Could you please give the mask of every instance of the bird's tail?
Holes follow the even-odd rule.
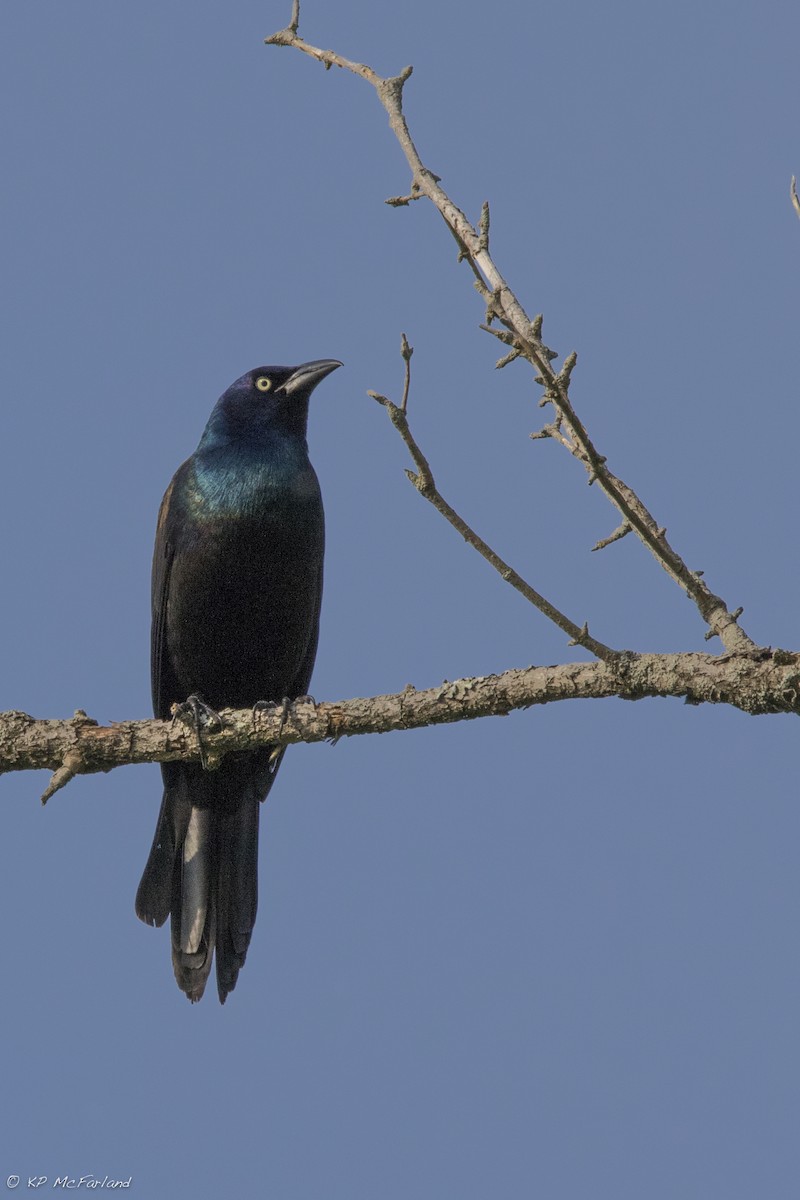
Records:
[[[136,913],[145,923],[161,926],[170,915],[173,968],[179,986],[193,1003],[202,997],[210,972],[215,949],[218,991],[221,1003],[235,986],[239,971],[244,963],[256,917],[259,799],[252,789],[225,804],[194,805],[189,798],[190,789],[183,771],[166,785],[154,841],[136,897]]]

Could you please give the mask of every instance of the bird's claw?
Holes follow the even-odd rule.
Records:
[[[278,737],[282,734],[287,722],[290,706],[292,702],[288,697],[285,697],[279,702],[268,700],[259,700],[253,706],[252,713],[254,727],[256,723],[256,716],[257,712],[266,711],[271,711],[279,707],[281,713],[278,731]]]
[[[271,750],[268,760],[267,768],[270,776],[274,776],[277,770],[286,748],[282,746],[273,746]]]
[[[266,700],[259,700],[253,705],[252,712],[254,729],[256,725],[256,716],[258,712],[272,712],[276,709],[280,709],[281,714],[278,735],[281,735],[285,727],[291,702],[288,697],[284,697],[281,702]],[[268,761],[268,770],[270,775],[274,775],[285,750],[284,746],[272,746]]]
[[[261,712],[268,712],[278,707],[276,701],[266,700],[257,700],[252,707],[252,721],[254,729],[257,727],[257,715]]]
[[[200,696],[192,694],[184,702],[174,704],[171,709],[173,725],[176,721],[181,720],[191,725],[197,736],[201,765],[204,770],[209,766],[208,757],[204,748],[201,733],[202,727],[206,726],[213,731],[220,732],[223,727],[222,716],[204,702]]]
[[[280,720],[277,737],[280,737],[285,729],[291,704],[312,704],[316,711],[316,702],[313,696],[309,695],[297,696],[292,702],[288,697],[284,697],[281,702],[266,700],[259,700],[253,705],[252,712],[253,727],[256,728],[257,722],[257,712],[272,712],[276,709],[280,709]],[[274,746],[269,757],[268,767],[270,774],[274,774],[285,750],[285,746]]]

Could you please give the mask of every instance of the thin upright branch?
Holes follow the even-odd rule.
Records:
[[[367,65],[354,62],[334,52],[315,47],[299,36],[299,4],[295,0],[291,25],[266,39],[267,44],[293,47],[329,67],[338,66],[362,78],[375,89],[410,168],[413,182],[408,196],[391,198],[391,204],[403,204],[424,194],[438,209],[459,245],[459,256],[470,264],[477,287],[487,306],[487,325],[496,320],[512,335],[510,346],[535,367],[547,401],[555,407],[557,428],[565,430],[560,439],[583,465],[591,483],[596,483],[618,510],[624,523],[630,526],[666,572],[694,601],[712,636],[719,636],[727,651],[752,651],[755,647],[721,597],[712,592],[698,572],[692,571],[666,539],[666,534],[636,493],[608,468],[605,456],[598,451],[574,408],[569,393],[569,375],[576,359],[571,355],[559,372],[550,365],[555,355],[542,341],[540,317],[532,322],[495,263],[490,248],[488,206],[484,206],[477,230],[442,188],[440,177],[424,165],[408,128],[402,105],[404,86],[413,71],[407,66],[395,77],[383,78]]]
[[[410,364],[413,353],[413,349],[408,342],[406,334],[402,332],[401,337],[401,355],[404,361],[405,367],[404,383],[400,409],[406,414],[410,387]]]
[[[407,414],[407,404],[410,380],[409,365],[413,349],[408,343],[406,335],[402,334],[402,354],[406,367],[402,404],[398,406],[384,395],[371,391],[367,393],[384,407],[410,453],[417,472],[406,470],[406,475],[415,487],[451,525],[501,576],[509,584],[570,637],[570,645],[580,645],[602,660],[609,661],[620,654],[591,636],[586,623],[579,627],[528,583],[487,544],[446,501],[437,488],[430,465],[411,432]]]

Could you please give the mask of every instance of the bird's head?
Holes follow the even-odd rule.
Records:
[[[220,398],[212,413],[200,446],[225,441],[255,438],[272,430],[305,437],[310,396],[319,382],[343,364],[337,360],[313,360],[294,367],[278,366],[262,366],[249,371],[230,385]]]

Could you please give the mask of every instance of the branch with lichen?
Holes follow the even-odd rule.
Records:
[[[266,39],[267,44],[295,48],[324,64],[327,69],[335,65],[361,77],[375,89],[410,168],[412,177],[409,194],[390,198],[388,203],[400,207],[425,195],[442,215],[459,247],[459,259],[469,263],[476,286],[486,305],[486,322],[483,327],[499,336],[510,349],[497,366],[504,366],[516,358],[524,358],[537,370],[537,381],[544,387],[543,403],[553,405],[554,421],[534,437],[553,437],[584,465],[590,485],[596,483],[620,513],[623,527],[635,533],[671,578],[690,596],[709,629],[707,637],[718,636],[727,652],[750,652],[756,646],[737,622],[742,610],[730,611],[723,599],[709,589],[700,572],[691,570],[667,540],[665,528],[658,523],[635,492],[609,469],[606,457],[596,448],[571,401],[568,383],[577,358],[574,352],[567,357],[559,371],[550,364],[557,356],[542,340],[542,316],[532,322],[493,259],[490,248],[490,217],[488,204],[484,204],[477,229],[447,195],[438,176],[423,164],[403,114],[403,88],[413,71],[409,65],[396,76],[385,79],[367,65],[354,62],[330,50],[321,50],[299,37],[299,0],[293,0],[292,17],[288,27]],[[616,532],[594,548],[602,548],[623,535]],[[503,329],[491,328],[496,321]]]
[[[692,704],[726,704],[753,715],[782,712],[800,714],[800,654],[779,650],[716,656],[698,653],[653,655],[620,654],[611,660],[514,669],[498,675],[461,679],[420,691],[410,685],[397,694],[319,703],[305,697],[286,708],[279,704],[265,710],[221,710],[219,727],[197,728],[181,719],[130,721],[101,726],[80,710],[70,720],[38,720],[22,712],[0,713],[0,773],[44,768],[54,772],[42,798],[44,802],[77,775],[108,771],[121,766],[177,760],[203,762],[213,770],[225,754],[301,742],[335,742],[344,737],[391,732],[507,714],[519,709],[566,700],[618,697],[634,701],[650,697],[679,697]]]

